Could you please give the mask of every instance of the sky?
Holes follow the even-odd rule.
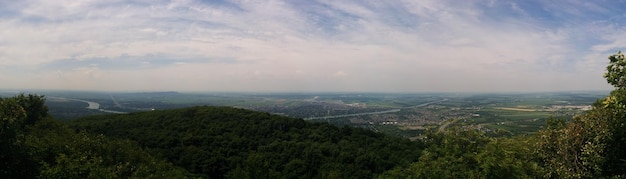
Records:
[[[0,89],[33,89],[129,91],[286,92],[521,92],[607,90],[613,89],[602,76],[608,61],[606,57],[626,48],[626,0],[527,0],[521,1],[497,0],[231,0],[22,0],[18,1],[0,1]]]

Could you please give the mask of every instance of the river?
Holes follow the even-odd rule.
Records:
[[[61,97],[46,97],[50,99],[65,100],[75,101],[84,102],[88,104],[87,109],[97,110],[108,113],[121,114],[125,114],[128,112],[114,111],[110,110],[100,109],[100,104],[95,102],[78,99],[65,98]]]

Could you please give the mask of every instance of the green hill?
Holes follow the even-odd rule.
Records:
[[[128,139],[136,142],[154,155],[163,157],[168,161],[193,173],[203,177],[218,178],[348,178],[371,178],[395,167],[407,166],[418,159],[423,147],[421,143],[393,137],[363,129],[347,127],[339,128],[328,124],[304,122],[304,120],[227,107],[205,107],[179,109],[136,113],[125,115],[92,116],[72,121],[68,123],[74,130],[107,136],[116,139]]]
[[[36,95],[19,95],[11,98],[0,98],[0,178],[186,178],[195,176],[183,169],[175,166],[160,157],[153,155],[133,141],[122,139],[112,139],[102,135],[96,135],[84,132],[76,132],[63,123],[52,119],[48,114],[47,108],[44,104],[44,98]]]

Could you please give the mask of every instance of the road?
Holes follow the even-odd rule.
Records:
[[[384,111],[370,112],[358,113],[341,115],[325,116],[314,117],[304,118],[304,120],[327,119],[339,118],[346,117],[351,117],[368,115],[372,115],[389,113],[393,113],[401,111],[401,109],[406,109],[423,107],[428,105],[437,103],[449,100],[447,99],[441,99],[443,100],[429,102],[421,104],[414,106],[406,107],[398,109],[393,109]]]
[[[456,123],[459,119],[460,118],[457,118],[452,121],[450,122],[445,121],[447,122],[443,122],[445,123],[439,127],[438,130],[440,132],[444,132],[447,127],[452,124]]]
[[[407,107],[406,107],[403,109],[416,108],[423,107],[428,105],[442,102],[449,100],[447,99],[441,99],[443,100],[429,102],[427,103],[420,104],[415,106]]]
[[[373,112],[358,113],[352,114],[339,115],[329,116],[313,117],[305,118],[305,120],[324,119],[340,118],[345,117],[352,117],[357,116],[370,115],[381,114],[398,112],[401,110],[399,109],[394,109],[390,110]]]
[[[114,103],[115,107],[117,107],[122,108],[122,107],[118,101],[111,95],[110,96],[111,98]]]

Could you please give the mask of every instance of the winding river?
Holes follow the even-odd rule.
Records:
[[[110,110],[100,109],[100,104],[95,102],[78,99],[65,98],[61,97],[46,97],[53,100],[64,100],[75,101],[84,102],[88,104],[87,109],[97,110],[108,113],[121,114],[125,114],[128,112],[114,111]]]

